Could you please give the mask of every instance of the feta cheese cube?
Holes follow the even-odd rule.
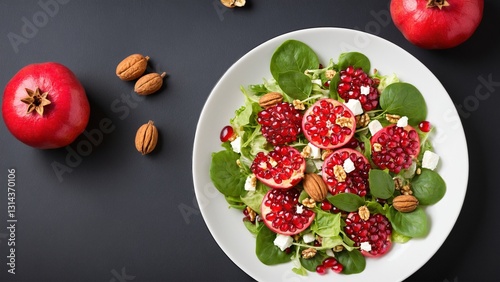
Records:
[[[230,142],[232,148],[235,153],[241,153],[241,138],[239,135],[238,137],[234,139],[234,140]]]
[[[347,102],[343,104],[345,105],[352,111],[354,115],[359,115],[363,113],[363,109],[361,104],[359,100],[355,99],[351,99]]]
[[[367,242],[364,242],[360,243],[360,249],[364,251],[369,252],[372,250],[371,244],[370,243],[366,241]]]
[[[327,249],[325,252],[327,256],[331,257],[335,257],[335,255],[332,249]]]
[[[368,125],[369,130],[372,136],[376,134],[375,133],[382,129],[383,127],[379,121],[377,120],[372,120]]]
[[[298,214],[302,214],[303,210],[303,206],[299,204],[298,206],[297,204],[296,210],[297,215]]]
[[[397,127],[406,127],[408,124],[408,117],[406,116],[402,116],[404,117],[399,118],[397,122]]]
[[[310,149],[310,156],[308,156],[312,159],[321,159],[321,149],[310,143],[307,144],[307,145]]]
[[[310,232],[303,235],[304,244],[305,243],[311,243],[315,241],[315,237],[312,232]]]
[[[256,189],[256,184],[257,184],[256,180],[256,176],[253,174],[252,174],[247,177],[245,182],[244,189],[247,191],[255,191]]]
[[[291,246],[293,242],[293,238],[290,236],[278,234],[277,235],[273,243],[278,247],[279,247],[281,251],[286,251],[284,250]]]
[[[343,165],[344,171],[347,173],[349,173],[355,170],[355,166],[353,162],[350,158],[348,158],[344,161]]]
[[[433,170],[435,169],[439,161],[439,155],[438,155],[435,153],[428,150],[427,149],[424,153],[422,163],[422,167],[425,168]]]
[[[370,87],[368,86],[360,86],[360,94],[364,95],[368,95],[370,92]]]

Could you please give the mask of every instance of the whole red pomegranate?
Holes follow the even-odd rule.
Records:
[[[395,25],[402,33],[408,41],[420,47],[428,49],[443,49],[455,47],[470,38],[477,28],[481,21],[483,13],[484,0],[391,0],[390,7],[391,16]]]
[[[63,147],[71,143],[85,130],[90,116],[90,106],[84,88],[72,71],[62,64],[51,62],[32,64],[26,66],[14,75],[5,87],[2,104],[2,116],[7,127],[14,137],[26,144],[35,148],[46,149]]]

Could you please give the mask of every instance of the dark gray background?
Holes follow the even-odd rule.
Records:
[[[111,120],[115,130],[105,135],[80,160],[66,159],[69,152],[66,148],[42,151],[30,148],[14,139],[8,132],[3,122],[0,123],[0,181],[2,185],[0,196],[0,281],[7,281],[212,281],[252,281],[220,249],[208,231],[196,204],[191,171],[192,147],[197,121],[205,101],[216,82],[234,62],[254,47],[278,35],[303,28],[330,26],[362,30],[392,41],[418,58],[437,76],[459,108],[467,139],[470,159],[469,185],[462,212],[450,236],[434,257],[406,281],[498,281],[497,270],[500,250],[497,233],[500,228],[497,203],[499,198],[497,153],[499,141],[497,130],[500,81],[498,45],[500,1],[486,0],[483,22],[472,38],[461,46],[449,50],[433,51],[421,49],[408,43],[387,16],[389,1],[332,0],[249,0],[245,8],[229,10],[221,6],[217,0],[194,1],[180,0],[158,1],[91,1],[65,0],[49,15],[40,4],[54,1],[2,1],[0,5],[0,87],[4,88],[8,81],[21,67],[34,62],[56,61],[64,64],[74,71],[86,89],[93,110],[87,131],[96,130],[103,119]],[[133,52],[151,56],[150,71],[165,71],[169,73],[166,86],[157,94],[138,102],[132,100],[128,105],[120,99],[133,99],[133,83],[120,81],[115,75],[115,67],[120,60]],[[17,192],[16,275],[7,274],[7,171],[10,167],[16,169]],[[151,118],[160,130],[160,144],[153,154],[143,157],[135,150],[133,141],[136,129]],[[59,180],[52,167],[53,162],[75,166]],[[24,34],[27,42],[15,47],[9,40],[8,33]],[[483,78],[497,83],[483,89],[479,98],[475,92]],[[40,27],[30,30],[23,26],[36,21]],[[81,137],[70,146],[73,150],[87,138]]]

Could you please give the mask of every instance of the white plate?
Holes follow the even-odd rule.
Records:
[[[193,154],[193,176],[196,195],[202,215],[212,235],[221,248],[233,262],[249,275],[259,281],[330,281],[335,278],[344,281],[400,281],[405,279],[425,264],[437,251],[450,233],[460,212],[465,197],[468,179],[468,155],[466,141],[461,122],[454,106],[445,89],[434,75],[420,62],[409,53],[392,43],[373,35],[358,31],[336,28],[314,28],[292,32],[279,36],[264,43],[250,51],[230,67],[213,89],[201,113],[195,136]],[[372,68],[376,68],[383,74],[396,73],[402,81],[410,83],[417,87],[425,97],[428,107],[428,119],[436,129],[432,141],[436,151],[441,157],[438,171],[447,184],[447,192],[442,200],[436,204],[425,208],[431,223],[430,232],[426,238],[412,240],[405,244],[395,244],[389,253],[378,259],[367,259],[365,270],[360,274],[340,276],[331,272],[323,276],[311,272],[306,276],[299,276],[292,272],[293,265],[289,263],[276,266],[266,266],[259,261],[255,254],[255,240],[242,224],[242,212],[229,208],[222,195],[214,187],[208,175],[212,152],[220,151],[219,129],[228,124],[236,109],[243,105],[243,96],[240,90],[240,86],[263,83],[263,78],[272,78],[269,67],[271,57],[275,49],[287,39],[299,40],[309,45],[317,54],[325,66],[331,57],[336,61],[340,53],[348,51],[360,51],[370,59]]]

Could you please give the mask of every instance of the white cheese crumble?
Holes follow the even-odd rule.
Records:
[[[364,242],[360,243],[360,249],[364,251],[369,252],[372,250],[371,244],[368,242]]]
[[[310,232],[303,235],[304,244],[305,243],[310,243],[315,241],[315,237],[312,232]]]
[[[241,153],[241,138],[239,135],[238,137],[234,139],[234,140],[230,142],[232,148],[235,153]]]
[[[296,210],[297,215],[298,214],[302,214],[303,212],[303,206],[299,204],[298,206],[297,204]]]
[[[348,158],[344,161],[343,166],[343,168],[346,173],[349,173],[355,170],[355,166],[353,162],[350,158]]]
[[[427,149],[424,153],[422,163],[422,167],[425,168],[433,170],[435,169],[439,161],[439,155],[438,155],[435,153],[428,150]]]
[[[291,246],[293,242],[293,238],[290,236],[278,234],[277,235],[273,243],[278,247],[279,247],[281,251],[286,251],[284,250]]]
[[[368,95],[370,92],[370,87],[368,86],[360,86],[360,94],[364,95]]]
[[[361,104],[359,100],[355,99],[351,99],[347,102],[343,104],[345,105],[352,111],[354,115],[359,115],[363,113],[363,109]]]
[[[383,127],[379,121],[377,120],[372,120],[368,125],[369,130],[372,136],[376,133],[383,128]]]
[[[310,156],[308,156],[312,159],[320,159],[321,157],[321,149],[310,143],[307,144],[307,145],[310,149]]]
[[[400,127],[406,127],[408,124],[408,117],[406,116],[402,116],[404,117],[399,118],[397,122],[397,126]]]
[[[327,256],[331,257],[335,257],[335,255],[332,249],[327,249],[325,252]]]
[[[321,79],[314,79],[316,80],[311,80],[311,82],[320,86],[322,86],[322,82]]]
[[[256,189],[256,176],[253,174],[252,174],[247,177],[245,182],[244,189],[247,191],[255,191]]]

